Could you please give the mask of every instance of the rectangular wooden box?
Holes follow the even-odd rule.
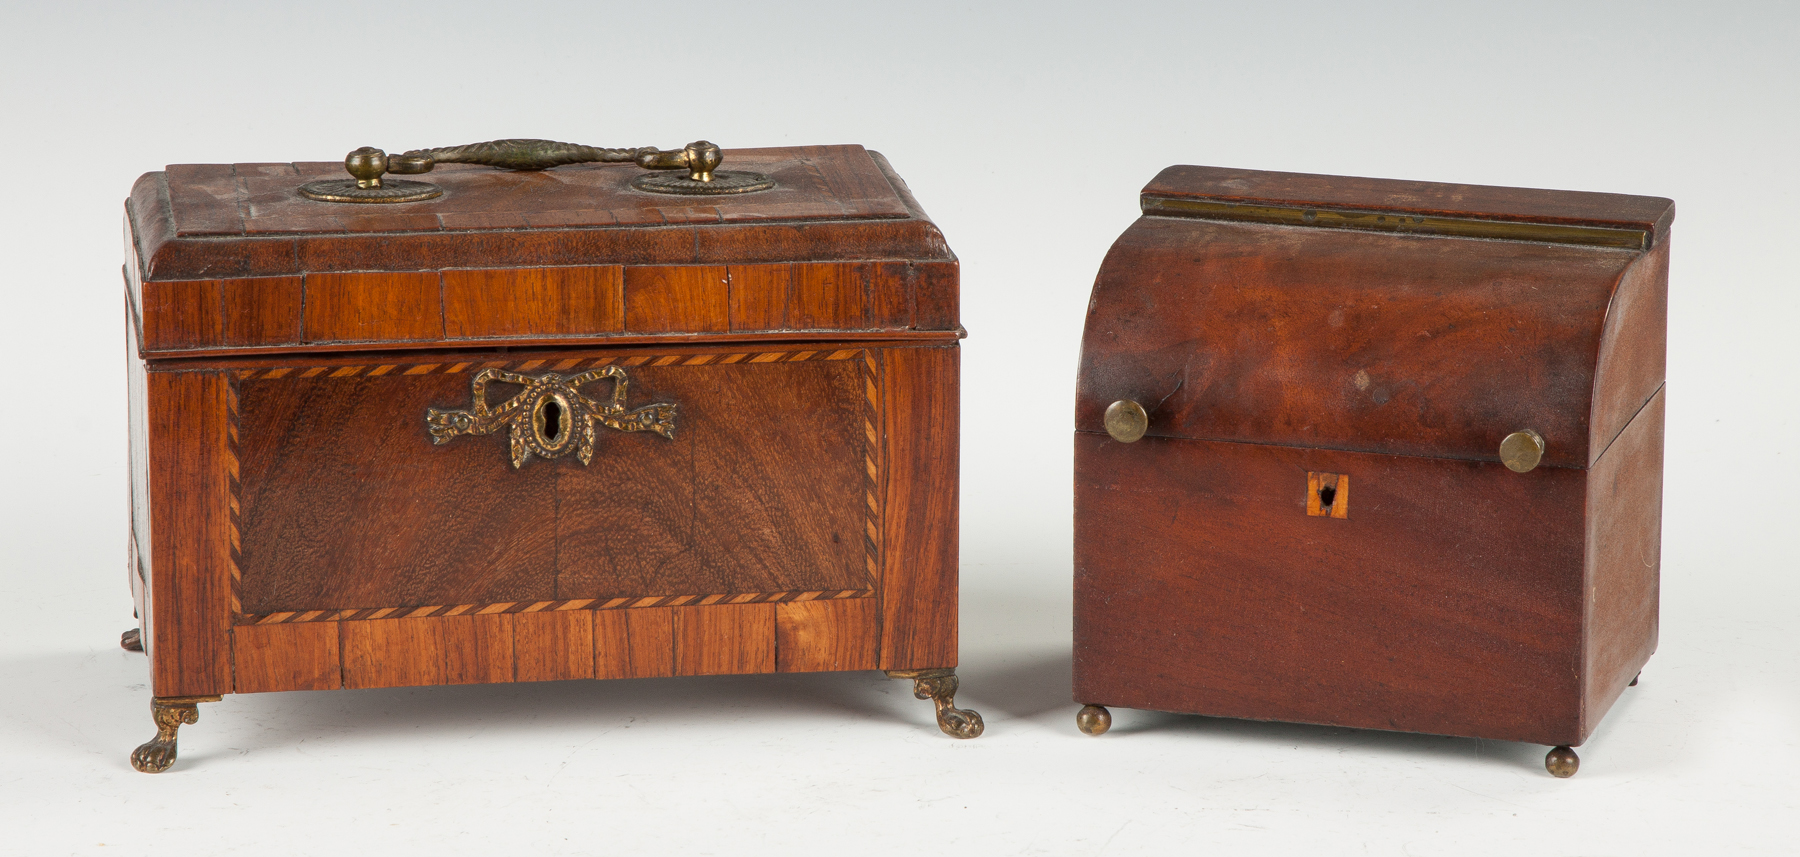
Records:
[[[158,705],[243,692],[596,678],[882,669],[952,685],[957,655],[958,261],[881,155],[842,146],[728,151],[728,166],[771,175],[776,189],[734,196],[659,196],[626,186],[643,172],[631,165],[578,164],[535,173],[445,164],[426,176],[446,191],[436,200],[394,205],[319,203],[296,193],[303,181],[343,175],[340,163],[184,165],[142,177],[128,200],[126,290],[131,346],[132,582]]]
[[[1082,703],[1237,717],[1580,745],[1656,648],[1660,537],[1668,231],[1674,206],[1666,199],[1171,166],[1142,191],[1143,216],[1111,248],[1094,287],[1081,358],[1075,437],[1075,698]],[[1541,437],[1541,460],[1501,462],[1503,440]],[[1083,727],[1103,731],[1105,712],[1089,710]],[[1138,402],[1148,419],[1134,427],[1129,406],[1113,402]]]

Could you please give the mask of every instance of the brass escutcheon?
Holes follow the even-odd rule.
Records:
[[[428,409],[426,420],[434,445],[446,443],[460,435],[486,435],[509,427],[509,449],[511,464],[518,469],[534,454],[547,459],[561,457],[573,449],[584,466],[591,462],[596,441],[595,423],[623,432],[649,431],[673,440],[678,404],[655,403],[627,411],[629,379],[623,367],[610,366],[567,377],[552,372],[533,377],[494,368],[484,369],[473,377],[471,384],[472,406],[467,410]],[[523,385],[525,390],[497,407],[488,407],[487,386],[493,381]],[[582,385],[603,379],[614,380],[613,396],[604,402],[591,399],[578,391]]]

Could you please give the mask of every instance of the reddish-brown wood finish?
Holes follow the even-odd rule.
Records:
[[[1581,517],[1545,513],[1581,504],[1585,475],[1578,469],[1542,468],[1527,479],[1493,463],[1148,437],[1130,445],[1084,431],[1076,438],[1076,698],[1085,702],[1139,708],[1563,744],[1579,740],[1583,531]],[[1308,471],[1353,474],[1356,492],[1346,519],[1308,516],[1304,505]]]
[[[297,623],[263,626],[250,625],[234,627],[231,634],[235,692],[245,693],[269,691],[334,689],[343,686],[341,668],[340,631],[337,625],[330,623]]]
[[[518,613],[514,617],[514,646],[517,681],[540,681],[595,678],[595,623],[591,617],[578,611]]]
[[[880,378],[888,479],[883,487],[884,525],[880,588],[884,604],[880,665],[884,670],[955,666],[958,647],[958,584],[959,350],[954,348],[919,348],[886,351]]]
[[[146,453],[151,536],[150,619],[153,691],[159,696],[215,695],[232,691],[229,630],[231,611],[229,485],[235,467],[227,457],[226,380],[221,372],[164,373],[151,371],[146,378],[148,446]]]
[[[131,201],[125,277],[132,367],[134,549],[157,695],[633,677],[952,666],[956,661],[957,260],[881,157],[855,147],[727,153],[733,164],[773,172],[783,188],[761,197],[673,201],[622,189],[634,171],[609,167],[560,168],[551,175],[450,167],[431,176],[449,189],[442,204],[362,211],[295,200],[295,185],[338,168],[313,164],[174,167],[140,181]],[[483,368],[568,375],[608,365],[631,379],[627,407],[677,403],[676,438],[601,428],[593,457],[509,461],[506,432],[431,443],[426,411],[470,408],[470,378]],[[519,388],[495,381],[488,400],[497,406]],[[611,380],[583,389],[606,400]]]
[[[1645,230],[1658,242],[1667,235],[1675,211],[1670,199],[1620,194],[1456,184],[1185,165],[1164,168],[1142,191],[1142,199],[1192,199],[1311,208],[1451,216],[1481,220],[1591,226]]]
[[[309,342],[327,341],[348,342],[406,340],[438,341],[445,338],[440,275],[436,273],[396,273],[311,274],[306,279],[304,337]]]
[[[872,599],[844,599],[840,600],[792,602],[776,605],[777,671],[788,672],[865,670],[879,668],[880,603]]]
[[[653,607],[622,611],[626,624],[628,654],[623,672],[616,677],[631,678],[665,677],[675,675],[675,647],[674,620],[676,607]],[[597,618],[606,614],[602,611],[595,614]]]
[[[442,275],[445,339],[533,336],[567,336],[588,333],[619,333],[624,331],[623,270],[616,266],[598,267],[445,271]]]
[[[444,683],[451,684],[488,683],[513,681],[515,677],[515,617],[509,614],[465,614],[439,619],[447,645],[444,654]]]
[[[675,647],[674,663],[676,675],[699,675],[769,673],[776,670],[775,604],[722,604],[708,607],[673,607]]]
[[[1550,440],[1545,460],[1555,466],[1586,466],[1605,446],[1588,444],[1596,362],[1608,305],[1617,285],[1639,254],[1621,250],[1144,217],[1118,239],[1094,287],[1077,403],[1077,426],[1103,432],[1102,413],[1111,402],[1130,397],[1150,409],[1149,435],[1271,443],[1497,461],[1500,440],[1516,429],[1532,428]],[[1148,280],[1157,283],[1154,301],[1142,294]]]
[[[782,185],[767,193],[709,199],[658,197],[625,189],[636,168],[575,164],[545,176],[447,164],[431,175],[448,190],[443,198],[393,211],[312,202],[295,194],[298,183],[342,168],[331,164],[179,166],[141,178],[127,207],[133,233],[128,262],[147,355],[187,356],[281,349],[385,348],[502,339],[525,344],[717,334],[792,337],[795,332],[958,334],[956,258],[880,155],[853,146],[727,152],[731,162],[768,170]]]
[[[1655,650],[1658,640],[1665,398],[1660,388],[1589,472],[1587,501],[1585,628],[1582,668],[1584,682],[1582,735],[1591,734],[1606,711],[1636,677]]]
[[[1172,167],[1144,190],[1145,215],[1115,243],[1096,281],[1084,342],[1076,409],[1075,698],[1084,703],[1572,745],[1580,744],[1655,649],[1661,507],[1662,423],[1670,202],[1652,198]],[[1614,241],[1614,233],[1555,233],[1560,244],[1493,237],[1409,234],[1335,220],[1281,220],[1313,209],[1639,231],[1641,249],[1578,243]],[[1150,416],[1147,437],[1123,444],[1104,433],[1103,410],[1122,398],[1140,402]],[[1520,474],[1499,463],[1500,440],[1523,428],[1540,432],[1548,447],[1538,467]],[[1318,493],[1350,479],[1356,492]]]

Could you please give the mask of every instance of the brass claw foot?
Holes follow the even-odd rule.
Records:
[[[1558,778],[1570,778],[1577,772],[1580,762],[1579,758],[1573,749],[1565,744],[1552,748],[1547,754],[1545,760],[1545,766],[1548,772]]]
[[[123,649],[130,651],[141,652],[145,650],[142,642],[140,629],[133,628],[121,634],[120,644]]]
[[[131,763],[136,770],[146,773],[161,773],[172,765],[177,755],[177,732],[180,725],[197,723],[197,703],[219,701],[221,696],[201,696],[197,697],[171,697],[153,698],[151,704],[152,714],[157,727],[156,737],[135,749],[131,755]]]
[[[985,730],[983,720],[976,711],[954,707],[954,695],[960,684],[953,668],[935,668],[937,669],[889,670],[885,674],[892,679],[913,679],[915,698],[933,701],[936,711],[936,718],[941,730],[952,737],[965,739],[977,737]]]
[[[1113,722],[1109,711],[1103,706],[1090,704],[1085,706],[1077,713],[1077,724],[1080,731],[1091,736],[1098,736],[1108,732]]]

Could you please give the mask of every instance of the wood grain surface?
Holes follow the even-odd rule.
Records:
[[[231,586],[228,527],[230,462],[227,449],[226,376],[216,372],[150,372],[146,375],[147,430],[146,479],[151,531],[151,614],[152,687],[157,696],[215,695],[232,691],[230,647]]]
[[[1144,214],[1113,246],[1096,281],[1083,343],[1075,431],[1075,699],[1084,703],[1569,745],[1584,741],[1656,647],[1669,233],[1674,207],[1667,199],[1172,166],[1143,191]],[[1456,237],[1448,225],[1433,235],[1380,226],[1382,214],[1579,228],[1588,232],[1529,232],[1543,240]],[[1150,413],[1147,437],[1125,445],[1103,433],[1103,410],[1128,398]],[[1527,428],[1547,441],[1542,463],[1522,474],[1498,463],[1500,439]],[[1374,224],[1318,216],[1328,209],[1372,219]],[[1608,230],[1631,232],[1629,247]]]
[[[1546,467],[1521,475],[1493,463],[1156,438],[1121,445],[1104,434],[1076,434],[1075,699],[1091,704],[1562,744],[1583,739],[1580,702],[1584,535],[1582,516],[1557,513],[1582,507],[1586,472]],[[1355,505],[1346,519],[1306,515],[1307,472],[1347,473],[1355,481]]]
[[[437,341],[445,338],[440,274],[434,272],[396,273],[312,274],[305,279],[304,337],[309,342],[329,341],[340,342],[411,340]]]
[[[1665,243],[1644,254],[1627,269],[1609,304],[1594,373],[1593,417],[1590,421],[1589,450],[1597,462],[1628,424],[1640,414],[1648,401],[1661,390],[1666,376],[1669,244]]]
[[[1183,198],[1304,207],[1444,215],[1487,220],[1639,229],[1652,233],[1657,241],[1665,238],[1674,215],[1674,202],[1663,198],[1619,194],[1488,186],[1310,174],[1200,166],[1179,165],[1165,168],[1141,191],[1144,198]]]
[[[884,486],[884,539],[880,583],[883,608],[880,667],[884,669],[955,667],[958,649],[958,618],[959,382],[959,350],[952,348],[911,348],[885,351],[880,380],[888,478]]]
[[[595,623],[591,615],[581,612],[531,612],[514,614],[515,681],[544,681],[589,678],[595,677]]]
[[[602,432],[591,465],[570,457],[509,465],[503,434],[431,444],[422,418],[427,407],[467,406],[471,363],[380,366],[237,370],[241,510],[240,603],[249,616],[395,608],[716,594],[842,592],[870,589],[865,533],[872,513],[864,499],[872,452],[867,432],[871,411],[860,350],[676,356],[583,357],[537,362],[536,370],[616,358],[630,362],[632,406],[670,400],[681,406],[675,441],[647,433]]]
[[[127,204],[126,302],[131,350],[146,360],[133,375],[133,548],[147,581],[136,585],[158,695],[701,674],[946,666],[955,664],[958,261],[885,158],[851,146],[728,151],[731,166],[770,172],[779,190],[724,199],[659,198],[624,189],[636,169],[594,164],[531,174],[446,164],[430,176],[449,190],[441,200],[400,209],[330,206],[299,199],[295,186],[340,172],[338,163],[186,165],[142,177]],[[488,365],[534,374],[617,365],[631,376],[630,408],[661,400],[680,404],[676,438],[603,430],[590,466],[569,457],[509,465],[504,432],[431,445],[425,411],[470,405],[469,376]]]
[[[308,275],[231,280],[155,281],[143,285],[146,356],[213,356],[270,352],[324,352],[345,347],[408,348],[459,343],[564,344],[570,341],[644,343],[690,341],[706,333],[739,340],[797,339],[807,334],[956,337],[956,263],[785,263],[781,264],[690,267],[620,266]]]
[[[450,344],[501,339],[544,345],[561,340],[650,342],[698,335],[787,336],[800,332],[957,334],[957,263],[942,237],[883,158],[853,145],[730,153],[770,166],[783,188],[763,194],[705,200],[662,198],[622,189],[635,170],[612,165],[572,165],[544,175],[447,164],[432,175],[455,193],[399,211],[305,201],[294,190],[301,182],[342,170],[337,164],[185,165],[141,178],[128,202],[128,280],[145,355],[190,356]]]
[[[1658,644],[1665,401],[1660,389],[1630,422],[1587,475],[1587,592],[1583,657],[1583,735],[1591,734],[1607,711],[1652,656]]]
[[[641,171],[625,165],[569,165],[536,174],[446,163],[428,178],[447,189],[442,198],[395,208],[336,205],[303,199],[294,190],[308,179],[343,177],[342,162],[176,166],[140,178],[130,201],[147,280],[271,276],[312,272],[387,270],[399,258],[417,259],[415,270],[491,267],[523,268],[592,264],[697,264],[821,260],[950,258],[941,235],[873,154],[855,145],[755,150],[726,150],[728,168],[763,170],[778,182],[777,190],[756,194],[704,198],[655,196],[626,189]]]
[[[793,602],[776,604],[777,661],[776,670],[783,672],[869,670],[878,668],[881,624],[880,602],[874,599],[847,599],[843,600]]]
[[[769,673],[776,671],[776,637],[775,618],[777,606],[772,603],[672,608],[675,645],[674,663],[676,675],[701,675]]]
[[[1531,427],[1547,439],[1546,465],[1584,468],[1600,450],[1589,443],[1597,355],[1613,290],[1639,255],[1629,251],[1498,241],[1396,235],[1145,217],[1128,229],[1111,251],[1095,284],[1084,341],[1075,424],[1084,431],[1102,431],[1102,413],[1114,400],[1133,399],[1147,408],[1151,436],[1258,442],[1496,461],[1502,437]]]
[[[624,329],[623,269],[617,266],[447,271],[442,273],[444,336],[448,339],[623,333]]]
[[[261,626],[249,625],[231,628],[231,641],[235,692],[246,693],[273,691],[334,689],[343,686],[341,667],[340,632],[336,624],[317,623]]]
[[[216,373],[175,374],[226,379],[225,428],[234,433],[241,550],[234,554],[244,611],[231,635],[235,668],[245,691],[868,668],[954,660],[954,541],[928,528],[954,521],[955,348],[761,352],[762,356],[716,348],[670,356],[621,351],[634,380],[633,403],[656,390],[704,393],[728,421],[739,419],[775,433],[741,440],[723,439],[710,453],[669,458],[679,465],[662,473],[641,469],[649,455],[626,456],[646,481],[681,479],[742,506],[729,514],[735,529],[706,536],[690,553],[715,558],[705,579],[792,586],[788,573],[818,574],[829,567],[866,589],[877,573],[886,589],[792,592],[781,603],[732,603],[735,595],[638,597],[678,565],[648,570],[621,586],[633,596],[437,606],[494,582],[504,562],[456,563],[456,551],[498,551],[503,556],[519,547],[502,537],[467,535],[464,527],[484,526],[505,516],[469,514],[425,501],[379,500],[386,480],[366,477],[388,467],[409,481],[430,467],[379,465],[394,449],[440,455],[463,443],[490,483],[546,485],[572,519],[589,515],[567,480],[598,471],[565,469],[573,460],[534,461],[514,471],[500,439],[471,437],[433,448],[425,437],[417,385],[451,379],[444,391],[465,398],[470,369],[485,364],[349,364],[344,358],[315,359],[297,365],[227,364]],[[554,586],[605,580],[574,550],[555,552],[577,570],[546,577]],[[333,610],[353,594],[426,593],[377,609]],[[366,431],[365,413],[382,418],[394,403],[414,429]],[[632,521],[655,520],[654,503],[613,494]],[[570,354],[500,364],[577,371]],[[690,438],[713,410],[683,410],[679,437]],[[883,455],[901,455],[917,469],[884,477]],[[639,549],[656,538],[617,527],[609,535]],[[430,533],[444,552],[434,561],[425,536],[405,536],[408,523]],[[575,520],[562,546],[580,545],[585,529]],[[895,430],[931,433],[895,444],[886,436]],[[331,549],[332,539],[367,538],[355,549]],[[897,557],[881,545],[895,534],[907,545]],[[886,520],[892,502],[911,512],[905,521]],[[670,381],[707,368],[714,380]],[[529,483],[532,471],[555,474],[548,482]],[[888,629],[908,642],[882,646]],[[667,442],[650,434],[607,438]],[[791,508],[791,495],[818,507]],[[783,461],[806,460],[808,468],[782,466]],[[907,400],[890,414],[887,398]]]

